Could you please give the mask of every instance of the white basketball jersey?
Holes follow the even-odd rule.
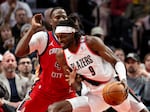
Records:
[[[80,75],[85,75],[83,76],[92,80],[99,81],[106,81],[110,80],[113,75],[114,71],[114,70],[111,64],[106,61],[99,56],[95,54],[95,53],[90,50],[86,44],[85,39],[86,39],[85,36],[82,36],[80,39],[80,44],[78,50],[74,53],[70,52],[69,49],[65,49],[64,52],[67,63],[69,67],[73,69],[75,67],[77,69],[77,73],[82,74]]]

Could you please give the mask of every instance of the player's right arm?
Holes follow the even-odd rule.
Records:
[[[118,75],[119,77],[119,79],[121,82],[122,83],[127,87],[127,84],[126,71],[125,65],[121,62],[119,58],[115,56],[113,52],[109,47],[105,45],[103,41],[99,38],[92,36],[91,36],[87,38],[87,44],[90,49],[98,55],[104,59],[111,64],[114,68],[114,69]]]
[[[42,27],[42,15],[41,14],[37,14],[33,16],[31,23],[31,27],[26,34],[22,37],[17,46],[15,52],[16,56],[19,56],[17,57],[28,55],[30,53],[29,44],[30,41],[32,36],[37,30],[38,29]]]

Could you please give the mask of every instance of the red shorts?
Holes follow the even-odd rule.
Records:
[[[55,97],[55,94],[51,95],[50,95],[41,89],[41,85],[40,84],[36,84],[29,95],[26,97],[19,107],[18,106],[17,112],[46,112],[48,108],[49,105],[55,102],[63,100],[70,98],[71,98],[75,97],[75,93],[74,92],[67,95],[63,95],[62,97],[62,95],[59,97]],[[59,93],[61,93],[60,90]]]

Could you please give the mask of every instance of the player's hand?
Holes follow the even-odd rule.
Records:
[[[129,93],[129,87],[128,89],[127,81],[123,79],[123,80],[120,81],[120,82],[124,87],[127,93],[128,91]]]
[[[76,74],[76,68],[74,68],[71,72],[69,69],[65,70],[69,73],[65,75],[66,81],[68,81],[69,85],[73,84],[75,82]]]
[[[33,30],[38,30],[36,29],[42,28],[42,14],[35,14],[33,17],[31,22]]]

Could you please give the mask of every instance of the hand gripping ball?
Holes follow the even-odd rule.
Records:
[[[116,82],[112,82],[105,85],[102,92],[103,97],[106,103],[110,104],[108,105],[113,105],[113,106],[121,104],[127,97],[128,95],[128,93],[126,89],[122,83],[117,81]]]

